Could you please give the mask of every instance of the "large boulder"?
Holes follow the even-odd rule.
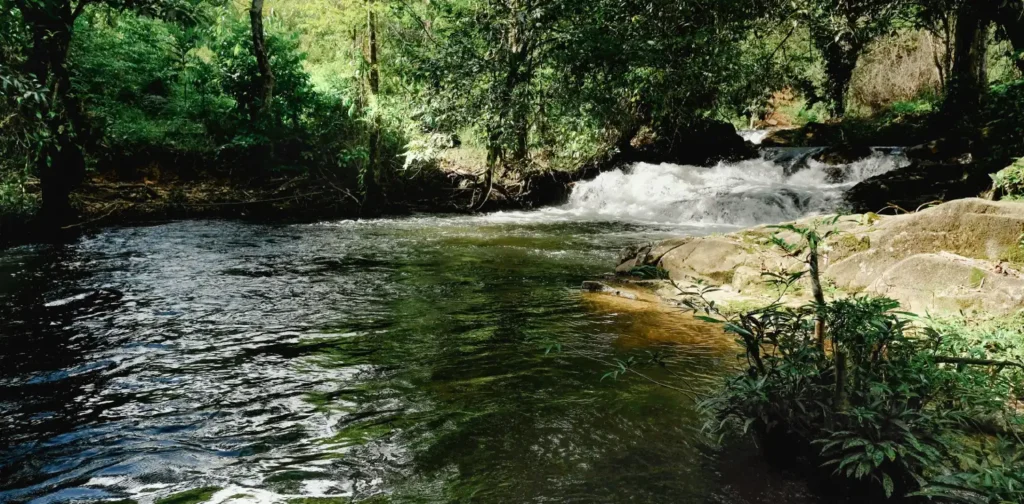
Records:
[[[900,301],[908,309],[920,312],[957,312],[963,310],[978,310],[996,314],[1008,314],[1024,309],[1024,264],[1018,264],[1024,256],[1019,241],[1024,231],[1024,203],[996,202],[978,199],[963,199],[936,206],[919,212],[897,216],[862,215],[845,217],[829,227],[839,231],[821,246],[821,264],[825,281],[840,292],[885,295]],[[764,274],[801,271],[806,267],[802,262],[783,253],[768,241],[776,229],[759,227],[726,235],[670,240],[656,245],[635,261],[663,267],[675,281],[700,281],[722,287],[727,295],[743,294],[753,301],[771,300],[778,293],[765,286]],[[799,295],[792,299],[806,299],[808,291],[805,281],[796,291]],[[811,226],[821,222],[817,217],[798,221],[799,226]],[[799,241],[794,233],[782,233],[780,237],[789,242]]]
[[[683,127],[664,128],[644,143],[635,146],[632,151],[624,154],[624,160],[632,162],[661,163],[671,163],[683,165],[710,166],[722,161],[736,161],[755,158],[760,155],[757,148],[742,138],[733,125],[724,122],[708,120]]]
[[[845,199],[850,210],[857,213],[878,212],[887,207],[895,206],[907,211],[913,211],[926,204],[977,196],[989,188],[990,182],[988,177],[974,172],[970,166],[958,164],[938,164],[923,162],[916,162],[906,166],[862,181],[846,192]]]
[[[811,122],[799,128],[779,129],[770,132],[763,140],[761,145],[765,147],[822,147],[844,143],[844,140],[840,125]]]

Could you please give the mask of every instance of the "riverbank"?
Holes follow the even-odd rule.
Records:
[[[69,234],[110,225],[130,225],[184,219],[241,219],[265,222],[295,222],[405,215],[413,213],[462,214],[508,210],[528,210],[566,202],[577,182],[592,179],[603,172],[643,162],[706,166],[755,158],[760,154],[754,145],[743,140],[732,125],[708,120],[683,135],[668,139],[650,135],[622,145],[606,145],[589,156],[570,161],[550,159],[550,153],[534,152],[526,165],[518,167],[497,166],[489,179],[486,152],[474,146],[450,146],[434,151],[384,180],[376,181],[372,199],[358,181],[328,171],[303,168],[269,170],[253,166],[229,168],[221,162],[209,162],[210,169],[199,159],[184,161],[174,157],[127,157],[108,166],[97,166],[69,198],[76,217],[58,233],[41,226],[35,217],[41,197],[38,179],[24,182],[23,191],[35,209],[17,214],[0,215],[0,246],[51,240],[56,235]]]
[[[1024,358],[1024,203],[966,199],[891,218],[870,213],[852,216],[809,218],[781,226],[761,227],[715,236],[675,239],[628,249],[618,267],[619,283],[587,283],[583,288],[616,299],[651,300],[636,291],[644,288],[658,297],[652,306],[675,306],[735,337],[743,350],[742,369],[702,402],[710,433],[751,435],[758,440],[759,452],[775,465],[800,469],[813,484],[836,489],[856,502],[913,502],[921,495],[973,502],[1019,502],[1022,497],[1019,449]]]
[[[805,218],[793,224],[798,227],[817,227],[822,234],[832,229],[838,232],[822,243],[822,274],[826,289],[832,297],[860,293],[887,296],[901,302],[905,309],[923,313],[949,313],[972,312],[1008,315],[1024,309],[1024,203],[967,199],[954,201],[897,217],[866,213],[839,217],[833,225],[828,217]],[[776,247],[770,238],[777,233],[784,241],[795,242],[795,233],[763,226],[723,235],[681,238],[640,246],[624,253],[616,271],[623,275],[656,269],[678,284],[705,284],[720,288],[712,297],[738,311],[746,306],[766,304],[782,296],[783,302],[800,304],[811,299],[806,278],[784,293],[764,282],[769,274],[790,275],[805,268],[803,261]],[[655,283],[654,288],[665,300],[677,301],[681,294],[668,280]]]
[[[324,172],[254,177],[228,173],[202,173],[183,176],[171,171],[132,172],[129,177],[110,171],[93,172],[70,197],[77,217],[56,235],[71,234],[112,225],[132,225],[188,219],[237,219],[264,222],[300,222],[402,215],[417,213],[468,214],[481,211],[524,210],[564,202],[576,182],[592,178],[601,172],[622,165],[618,157],[607,156],[582,163],[574,169],[539,169],[523,173],[503,172],[497,176],[485,202],[482,197],[484,168],[480,165],[443,163],[411,173],[408,178],[390,184],[381,201],[370,204],[344,181]],[[49,240],[56,234],[40,227],[32,213],[0,217],[0,247]],[[26,186],[27,193],[38,194],[38,181],[30,181]]]

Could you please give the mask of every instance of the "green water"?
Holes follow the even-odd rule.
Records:
[[[737,350],[726,336],[672,313],[579,293],[579,284],[609,270],[621,245],[682,232],[710,232],[706,229],[665,229],[619,224],[519,222],[490,218],[416,218],[275,227],[227,222],[183,222],[143,228],[111,229],[69,245],[14,249],[0,255],[0,502],[53,502],[131,499],[143,502],[197,488],[216,490],[192,492],[211,502],[276,502],[315,497],[372,502],[570,502],[811,503],[800,486],[763,467],[748,446],[713,448],[700,435],[702,420],[691,397],[633,376],[603,379],[614,359],[662,357],[674,372],[643,364],[644,374],[677,387],[706,392],[735,367]]]

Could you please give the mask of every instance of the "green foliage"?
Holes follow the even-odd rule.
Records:
[[[216,56],[214,60],[224,93],[234,100],[234,113],[230,130],[236,132],[237,142],[253,141],[247,137],[262,135],[277,134],[298,123],[303,115],[307,113],[314,98],[308,75],[302,66],[305,55],[298,50],[298,37],[294,34],[279,34],[272,30],[266,35],[266,43],[276,83],[270,114],[260,114],[260,79],[256,61],[252,54],[252,36],[248,22],[235,17],[222,17],[212,47]]]
[[[992,175],[994,185],[993,187],[1001,199],[1015,201],[1024,200],[1024,158],[1021,158],[1012,165]]]
[[[28,190],[27,181],[21,176],[7,172],[0,172],[0,215],[20,221],[28,220],[38,212],[41,202],[38,194]]]
[[[1021,449],[1021,440],[1017,438],[1008,439],[1001,437],[994,440],[983,439],[979,447],[962,457],[960,467],[954,472],[937,476],[914,495],[932,498],[941,498],[949,502],[970,504],[981,503],[995,503],[1004,504],[1024,502],[1024,453]]]
[[[1020,468],[1020,454],[978,446],[987,421],[1012,436],[1020,434],[1021,418],[1013,404],[1024,388],[1024,380],[1015,365],[993,364],[995,370],[964,359],[996,356],[1019,363],[1021,343],[1015,343],[1016,351],[1003,351],[991,342],[1010,339],[999,334],[981,339],[965,336],[943,324],[897,313],[898,303],[885,298],[857,297],[793,308],[776,304],[734,316],[725,316],[704,298],[709,289],[691,290],[690,308],[704,313],[702,319],[720,324],[744,347],[748,372],[730,379],[720,393],[704,401],[703,406],[714,418],[708,427],[713,433],[733,424],[755,433],[770,446],[782,446],[829,470],[840,480],[868,482],[885,496],[958,494],[969,502],[1016,502],[1020,496],[1019,475],[1008,468]],[[817,233],[806,229],[787,229],[803,237],[803,247],[775,239],[789,254],[807,254],[813,277]],[[814,320],[824,320],[824,342],[816,338]],[[799,275],[787,278],[791,284]]]
[[[993,85],[985,104],[984,117],[987,124],[983,131],[986,137],[985,141],[990,147],[984,162],[994,171],[1020,157],[1024,154],[1022,147],[1024,143],[1024,80]]]
[[[172,25],[166,22],[129,13],[116,15],[111,12],[95,10],[80,18],[77,24],[77,36],[70,55],[70,63],[76,93],[83,99],[94,128],[102,131],[103,139],[113,149],[133,151],[152,146],[161,146],[184,150],[211,150],[214,146],[207,134],[201,113],[213,117],[226,111],[223,100],[212,99],[211,72],[198,61],[184,60],[171,51],[176,42]],[[205,84],[196,78],[205,71]]]

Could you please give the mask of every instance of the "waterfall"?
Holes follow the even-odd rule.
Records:
[[[592,180],[580,183],[575,187],[567,204],[555,210],[563,217],[573,216],[576,220],[637,222],[676,225],[724,225],[747,226],[793,220],[809,215],[840,210],[844,191],[865,179],[908,165],[907,159],[898,151],[878,149],[869,157],[846,165],[826,165],[811,158],[820,149],[800,148],[774,148],[764,150],[760,159],[720,164],[710,167],[639,163],[628,168],[606,172]]]

